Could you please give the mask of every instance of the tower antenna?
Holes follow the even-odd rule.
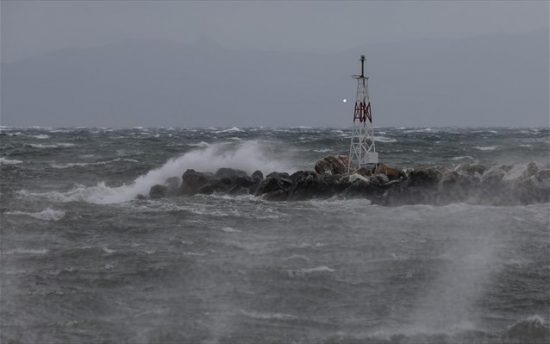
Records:
[[[374,128],[372,120],[372,112],[370,100],[368,92],[368,78],[364,74],[365,55],[361,55],[360,61],[361,63],[361,75],[355,75],[352,77],[358,81],[356,102],[355,102],[351,141],[350,147],[348,169],[348,173],[355,169],[378,163],[378,154],[375,149],[374,132]]]

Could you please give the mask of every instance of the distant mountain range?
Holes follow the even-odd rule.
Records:
[[[549,61],[548,32],[538,31],[516,35],[498,35],[461,39],[433,39],[377,44],[332,54],[229,50],[209,41],[188,45],[170,41],[150,40],[132,40],[88,49],[68,49],[9,63],[1,63],[1,125],[26,126],[255,126],[347,126],[351,124],[356,85],[350,76],[359,72],[359,54],[366,54],[375,123],[380,126],[549,126]]]

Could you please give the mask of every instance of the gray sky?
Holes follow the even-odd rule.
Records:
[[[306,2],[150,1],[1,1],[2,60],[9,61],[68,47],[85,47],[117,42],[123,39],[144,38],[160,38],[186,42],[192,42],[204,37],[214,40],[226,47],[278,51],[307,51],[328,53],[357,47],[370,43],[437,37],[456,38],[495,33],[518,33],[540,29],[548,29],[549,6],[547,1],[366,1],[344,2],[340,1]]]
[[[355,84],[348,76],[357,72],[359,54],[366,52],[376,126],[548,126],[549,63],[548,59],[549,1],[377,1],[237,2],[221,1],[1,1],[2,114],[0,118],[3,125],[77,126],[82,125],[111,126],[245,126],[249,125],[282,126],[298,125],[347,126],[354,102],[342,103],[343,97],[353,100]]]

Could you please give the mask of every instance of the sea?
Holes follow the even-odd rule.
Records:
[[[0,212],[1,236],[0,343],[218,343],[550,343],[550,203],[499,206],[464,202],[441,205],[413,204],[391,207],[372,204],[367,198],[343,199],[338,197],[300,201],[270,201],[251,195],[212,194],[148,199],[149,188],[171,177],[180,177],[187,168],[210,173],[222,167],[267,173],[312,170],[316,161],[324,156],[349,153],[350,130],[346,128],[60,128],[28,128],[0,127]],[[505,165],[516,169],[533,162],[541,169],[550,168],[550,128],[376,128],[376,148],[383,163],[399,167],[445,166],[451,170],[462,164]]]

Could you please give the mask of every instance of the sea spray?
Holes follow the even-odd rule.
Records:
[[[173,177],[180,177],[187,168],[205,172],[213,172],[222,167],[226,167],[243,170],[250,173],[258,169],[266,171],[291,171],[292,169],[289,163],[271,157],[263,145],[256,141],[247,141],[234,146],[230,146],[223,144],[213,144],[201,149],[192,150],[177,158],[168,160],[164,165],[137,178],[132,183],[110,188],[103,181],[92,187],[79,185],[65,193],[57,192],[48,192],[43,195],[62,202],[77,201],[82,201],[99,204],[121,203],[135,199],[139,195],[147,195],[152,186],[158,184],[164,184],[167,179]],[[39,195],[34,193],[35,197]]]

